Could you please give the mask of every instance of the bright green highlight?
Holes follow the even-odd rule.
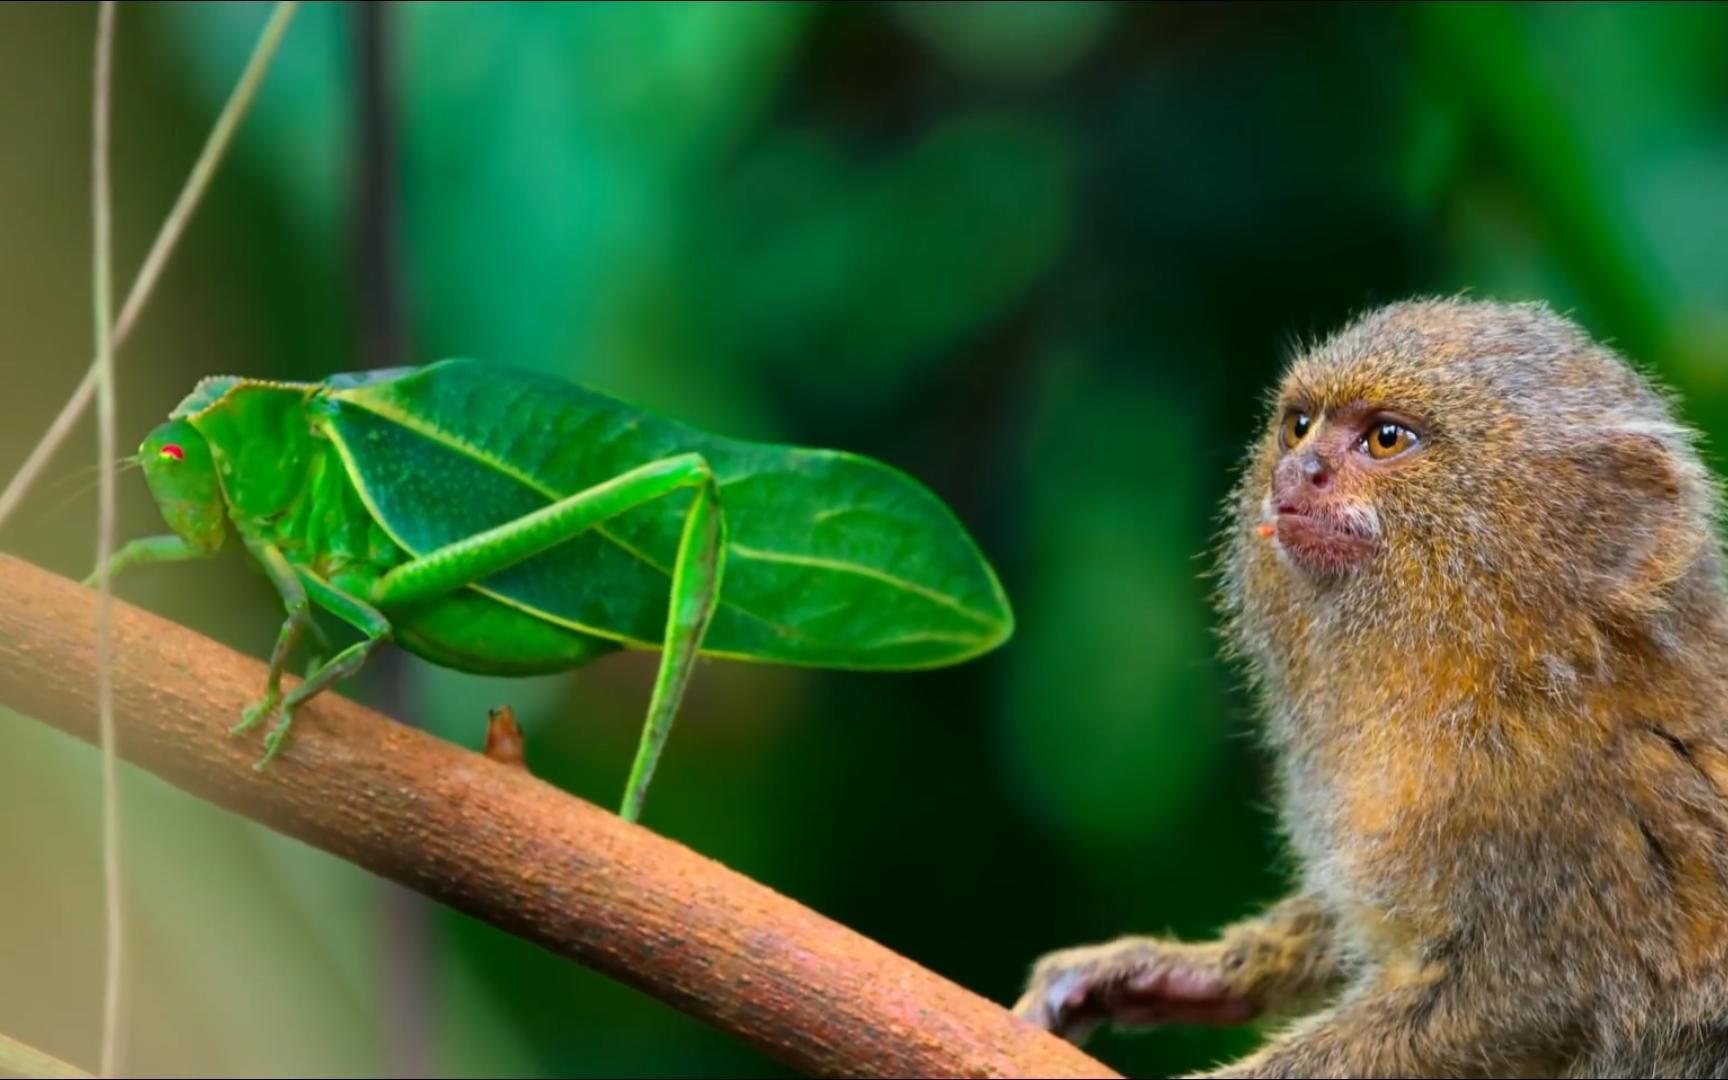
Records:
[[[235,535],[281,596],[286,613],[262,696],[234,726],[238,734],[273,718],[260,769],[283,749],[295,707],[360,669],[375,648],[389,640],[441,666],[482,674],[527,675],[573,669],[620,648],[657,649],[663,654],[621,814],[636,820],[698,656],[851,669],[912,670],[960,663],[1001,645],[1013,632],[1013,617],[999,581],[965,529],[930,491],[897,469],[854,454],[727,440],[556,378],[452,359],[422,368],[335,376],[321,383],[277,383],[227,378],[205,379],[142,445],[139,461],[172,535],[135,540],[115,554],[108,572],[139,563],[213,556]],[[331,658],[313,611],[324,611],[360,629],[366,638]],[[280,683],[291,653],[309,635],[316,650],[305,681],[285,694]]]

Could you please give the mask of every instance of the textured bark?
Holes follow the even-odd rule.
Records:
[[[265,774],[254,771],[260,739],[227,737],[227,729],[264,686],[264,664],[118,600],[114,631],[116,713],[121,756],[191,793],[272,827],[627,983],[754,1046],[806,1075],[871,1077],[1107,1077],[1117,1075],[1076,1048],[1011,1017],[1005,1010],[708,858],[545,783],[522,769],[432,737],[328,692],[298,712],[291,741]],[[0,556],[0,703],[93,743],[96,737],[95,592],[18,560]]]

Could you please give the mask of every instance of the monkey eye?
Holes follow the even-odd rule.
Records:
[[[1302,441],[1310,431],[1312,425],[1311,418],[1305,411],[1293,410],[1284,417],[1281,428],[1281,440],[1285,449],[1292,449]]]
[[[1404,453],[1419,441],[1417,434],[1404,424],[1388,420],[1383,420],[1371,426],[1363,436],[1359,446],[1373,458],[1380,460],[1388,459]]]

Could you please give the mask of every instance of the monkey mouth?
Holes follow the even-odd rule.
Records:
[[[1335,515],[1282,503],[1277,508],[1274,531],[1279,547],[1296,563],[1311,571],[1333,573],[1351,570],[1360,565],[1375,549],[1375,538],[1364,524]]]

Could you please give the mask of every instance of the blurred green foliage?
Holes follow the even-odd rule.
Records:
[[[1727,431],[1728,11],[1716,6],[1282,5],[562,5],[392,4],[392,85],[400,128],[401,263],[413,362],[460,353],[583,379],[728,434],[841,447],[881,457],[926,480],[973,528],[1015,601],[1020,635],[1000,652],[960,668],[900,678],[710,664],[700,672],[658,780],[646,823],[1003,1002],[1040,951],[1131,931],[1203,934],[1275,895],[1285,882],[1248,700],[1216,652],[1205,571],[1219,503],[1282,359],[1365,306],[1423,291],[1548,299],[1660,371],[1712,437]],[[636,993],[445,911],[408,924],[376,879],[127,773],[134,961],[132,1060],[138,1071],[291,1074],[549,1075],[781,1075],[775,1065]],[[123,440],[139,437],[205,373],[311,378],[359,366],[354,299],[355,48],[350,6],[318,3],[303,11],[221,178],[121,367]],[[93,11],[84,5],[0,9],[0,317],[7,329],[0,469],[22,459],[88,357],[87,71]],[[95,764],[89,749],[10,717],[0,729],[0,1030],[72,1059],[95,1061],[100,937]],[[135,266],[268,11],[254,4],[167,4],[123,9],[116,112],[120,267]],[[570,677],[519,682],[467,678],[407,660],[393,669],[419,724],[478,747],[490,705],[514,704],[536,773],[607,806],[617,798],[652,675],[652,659],[622,656]],[[267,586],[240,561],[142,570],[121,594],[259,656],[281,617]],[[91,563],[94,498],[41,489],[0,545],[75,577]],[[1253,1033],[1177,1030],[1097,1041],[1096,1053],[1135,1075],[1175,1072],[1249,1046]],[[126,536],[159,527],[135,477],[121,504]],[[59,463],[67,475],[92,460],[88,427]]]

